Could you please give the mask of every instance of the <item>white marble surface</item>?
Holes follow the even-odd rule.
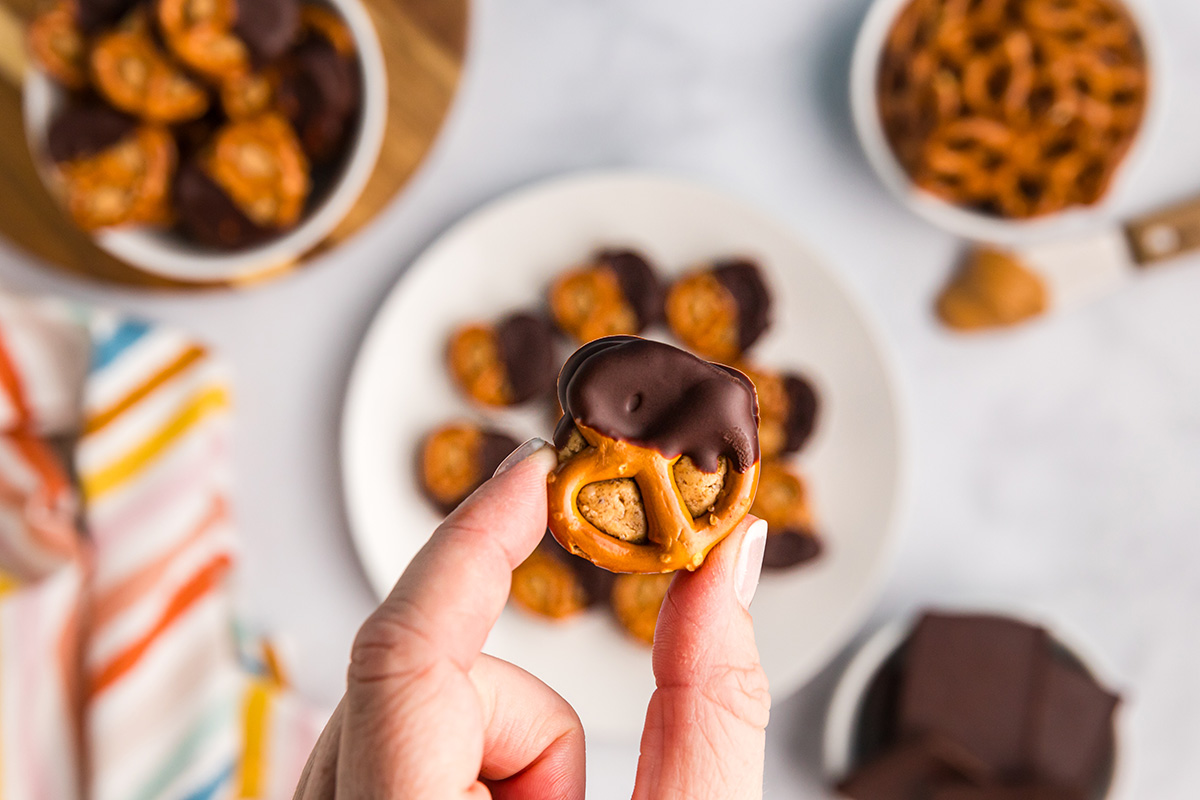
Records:
[[[168,296],[107,288],[61,276],[8,249],[0,249],[0,281],[15,288],[58,293],[127,309],[196,330],[232,358],[238,379],[237,498],[244,542],[240,594],[251,619],[294,640],[300,685],[313,697],[330,704],[339,693],[352,633],[373,604],[345,534],[338,480],[336,437],[343,387],[357,343],[383,293],[431,238],[465,212],[523,182],[566,170],[609,165],[656,167],[703,179],[757,202],[790,224],[848,278],[878,315],[898,354],[909,394],[916,445],[914,505],[898,562],[873,621],[930,603],[1037,606],[1081,634],[1110,664],[1127,696],[1132,797],[1165,800],[1200,797],[1200,390],[1200,258],[1149,277],[1095,306],[1008,334],[965,339],[949,337],[931,321],[929,304],[959,245],[899,207],[873,179],[853,140],[845,94],[849,49],[867,0],[747,0],[719,3],[688,0],[480,0],[473,23],[471,60],[462,92],[444,136],[425,169],[379,225],[319,266],[253,293]],[[1193,0],[1149,0],[1149,12],[1164,36],[1168,110],[1147,154],[1122,188],[1121,210],[1140,211],[1200,190],[1200,5]],[[817,768],[819,725],[836,666],[792,698],[777,698],[769,738],[766,798],[826,797]],[[590,744],[591,797],[627,797],[636,758],[636,742]]]

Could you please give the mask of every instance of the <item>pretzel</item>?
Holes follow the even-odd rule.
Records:
[[[219,82],[238,77],[249,70],[250,56],[247,45],[232,32],[238,13],[238,0],[156,0],[156,14],[159,26],[169,47],[179,60],[198,73]]]
[[[617,576],[612,587],[612,607],[615,615],[624,629],[635,638],[646,644],[652,644],[660,611],[673,578],[672,574],[629,574]]]
[[[753,500],[759,472],[757,404],[749,380],[736,371],[709,364],[671,346],[630,337],[607,337],[582,348],[564,365],[559,386],[560,400],[567,411],[555,435],[561,463],[547,478],[550,531],[567,550],[613,572],[656,573],[698,568],[709,551],[745,517]]]
[[[513,571],[510,596],[518,606],[541,617],[558,620],[573,616],[610,597],[614,576],[584,560],[568,554],[556,542],[548,532],[532,554]]]
[[[423,441],[419,455],[420,483],[425,495],[442,513],[447,514],[492,475],[502,461],[518,446],[518,442],[503,433],[467,423],[444,425],[431,432]]]
[[[263,227],[285,228],[294,225],[301,215],[310,190],[309,170],[307,160],[290,125],[279,114],[267,113],[251,119],[231,122],[216,133],[205,161],[206,171],[254,223]]]
[[[553,352],[553,335],[548,322],[532,314],[518,313],[504,317],[494,324],[472,323],[463,326],[452,332],[447,349],[447,364],[452,377],[461,389],[474,400],[487,406],[509,406],[523,403],[552,390],[556,365]]]
[[[635,334],[662,317],[663,291],[649,263],[639,254],[629,250],[611,250],[598,253],[592,262],[563,275],[554,282],[548,293],[550,307],[556,323],[568,335],[583,343],[610,335]]]
[[[783,569],[810,561],[819,556],[823,548],[815,529],[814,520],[805,483],[801,477],[780,461],[767,461],[762,466],[759,489],[751,513],[768,523],[768,535],[764,555],[764,569]]]
[[[169,194],[176,161],[174,140],[166,129],[155,126],[142,126],[126,139],[94,156],[63,163],[60,167],[65,191],[65,201],[68,211],[79,226],[88,230],[134,223],[164,224],[170,220]]]
[[[77,22],[77,13],[73,0],[61,0],[34,18],[29,27],[28,40],[30,51],[45,72],[57,82],[70,89],[84,89],[88,83],[87,61],[88,55],[86,39]]]
[[[877,79],[878,109],[890,146],[916,185],[948,202],[1013,219],[1044,216],[1074,205],[1091,205],[1102,197],[1141,124],[1146,103],[1147,75],[1143,45],[1131,17],[1112,0],[916,0],[900,12],[886,41]]]
[[[198,118],[209,108],[209,98],[205,90],[169,61],[159,50],[149,33],[136,27],[114,30],[98,37],[90,54],[91,74],[97,89],[114,107],[152,122],[175,123]]]
[[[668,291],[665,307],[666,320],[673,333],[700,356],[725,363],[734,361],[756,342],[769,326],[770,308],[770,293],[757,266],[749,260],[733,259],[720,262],[682,277]]]
[[[818,395],[812,385],[800,375],[792,373],[781,373],[740,362],[736,367],[751,380],[757,393],[760,411],[759,440],[761,455],[764,460],[800,451],[808,441],[815,428],[819,407]]]
[[[231,120],[245,120],[267,112],[271,109],[275,99],[275,89],[271,75],[266,73],[254,73],[246,72],[227,79],[221,85],[219,92],[222,109]]]

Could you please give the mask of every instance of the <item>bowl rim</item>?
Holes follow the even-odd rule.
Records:
[[[1074,657],[1093,678],[1107,686],[1120,685],[1112,669],[1085,637],[1055,614],[1028,608],[999,607],[995,605],[934,605],[890,619],[878,626],[859,643],[837,679],[824,718],[821,763],[826,782],[832,785],[846,777],[853,766],[853,752],[857,721],[867,690],[883,665],[906,642],[922,615],[927,612],[1000,616],[1040,626],[1048,632],[1052,640]],[[1109,764],[1107,785],[1092,800],[1114,800],[1125,797],[1129,773],[1128,754],[1122,742],[1129,739],[1127,728],[1128,715],[1121,711],[1129,704],[1124,697],[1114,717],[1114,743]]]
[[[250,282],[261,276],[273,274],[293,263],[318,246],[352,209],[373,173],[382,148],[388,115],[387,70],[378,34],[362,0],[318,0],[336,10],[350,29],[356,42],[356,55],[363,81],[360,119],[345,163],[325,197],[294,229],[256,246],[231,253],[193,250],[190,244],[179,246],[174,235],[147,228],[108,229],[89,234],[96,247],[146,273],[185,283],[205,284]],[[26,144],[43,184],[55,197],[52,169],[44,154],[44,142],[51,113],[66,93],[33,63],[26,72],[22,88],[23,121]]]
[[[861,25],[853,47],[849,83],[850,107],[857,139],[871,168],[890,193],[911,211],[937,227],[967,239],[1013,246],[1026,246],[1076,234],[1084,234],[1096,228],[1104,217],[1111,215],[1114,202],[1132,167],[1143,157],[1162,120],[1165,75],[1161,37],[1144,0],[1112,0],[1128,10],[1142,39],[1148,76],[1147,98],[1142,120],[1126,154],[1118,164],[1106,194],[1092,206],[1074,206],[1045,216],[1029,219],[1004,219],[954,205],[916,186],[897,159],[885,135],[877,104],[877,75],[886,39],[897,16],[914,0],[873,0]]]

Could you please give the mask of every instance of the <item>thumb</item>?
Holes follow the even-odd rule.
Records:
[[[669,797],[719,797],[740,800],[761,799],[766,726],[769,718],[770,699],[767,681],[760,664],[748,607],[761,569],[767,524],[750,516],[713,550],[697,572],[677,574],[663,604],[655,634],[653,664],[657,687],[648,708],[633,800]]]

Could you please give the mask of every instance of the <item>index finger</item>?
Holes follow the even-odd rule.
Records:
[[[553,450],[543,443],[541,448],[484,484],[447,518],[409,565],[385,601],[364,627],[392,620],[388,648],[398,657],[449,658],[462,670],[470,668],[507,601],[512,571],[533,551],[545,533],[547,514],[546,477],[557,461]]]

